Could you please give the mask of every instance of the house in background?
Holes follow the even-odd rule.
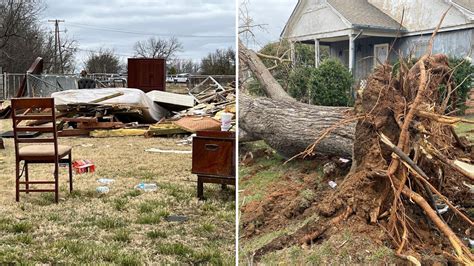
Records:
[[[366,78],[376,65],[387,60],[391,61],[397,59],[399,50],[405,56],[412,56],[419,57],[425,52],[431,35],[446,10],[451,7],[434,42],[433,53],[443,53],[456,57],[469,57],[474,50],[474,0],[350,0],[299,0],[294,10],[281,34],[281,38],[289,40],[293,44],[297,42],[315,45],[316,68],[320,61],[320,46],[329,46],[330,56],[339,59],[351,70],[356,80],[361,80]],[[393,50],[389,55],[389,47],[395,41]],[[292,58],[296,57],[292,47]],[[402,26],[400,23],[404,9]]]

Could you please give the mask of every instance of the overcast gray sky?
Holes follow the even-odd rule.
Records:
[[[264,24],[265,31],[255,29],[254,33],[256,36],[256,41],[248,44],[252,48],[256,49],[260,48],[269,42],[278,41],[280,34],[298,1],[296,0],[249,0],[247,7],[250,16],[253,20],[255,24]]]
[[[235,47],[235,17],[236,3],[232,0],[142,0],[135,1],[117,0],[102,1],[84,0],[64,0],[58,1],[44,0],[46,7],[41,20],[45,26],[54,29],[54,23],[47,23],[47,19],[64,19],[65,23],[60,24],[60,30],[67,29],[67,35],[79,41],[78,64],[76,70],[81,68],[89,49],[95,51],[101,48],[112,48],[122,58],[123,62],[129,57],[133,55],[133,46],[136,41],[144,40],[152,36],[167,38],[174,35],[182,42],[184,47],[183,52],[179,53],[178,57],[184,59],[191,59],[198,61],[207,54],[221,48]]]

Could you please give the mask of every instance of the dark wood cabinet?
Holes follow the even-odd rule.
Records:
[[[128,88],[136,88],[141,90],[145,92],[156,90],[165,91],[166,81],[166,59],[156,59],[134,58],[128,58]]]
[[[215,183],[225,185],[235,185],[235,132],[211,131],[198,131],[197,136],[193,138],[192,169],[192,173],[198,175],[198,184],[197,193],[199,198],[203,200],[203,183]]]

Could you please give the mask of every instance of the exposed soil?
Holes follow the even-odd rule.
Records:
[[[380,139],[383,134],[409,156],[427,177],[427,182],[450,200],[459,210],[473,219],[472,212],[467,211],[472,205],[472,194],[463,182],[471,183],[469,178],[453,170],[452,166],[433,157],[424,145],[428,144],[448,159],[462,158],[470,163],[474,162],[470,148],[464,146],[457,141],[449,125],[416,114],[411,109],[416,104],[421,111],[443,113],[442,99],[438,89],[439,84],[449,84],[447,58],[442,55],[433,55],[414,67],[402,66],[402,73],[396,77],[390,64],[379,67],[369,79],[361,100],[356,107],[356,113],[366,115],[357,122],[354,146],[354,167],[346,177],[339,176],[335,181],[339,184],[334,192],[327,184],[327,180],[316,181],[310,174],[302,175],[286,174],[277,182],[270,185],[264,198],[243,206],[241,220],[243,238],[249,239],[259,235],[283,228],[292,221],[304,219],[318,213],[319,219],[306,224],[292,232],[288,232],[272,240],[255,251],[254,259],[258,260],[267,253],[295,245],[312,245],[324,242],[330,236],[339,232],[341,228],[348,228],[352,233],[370,236],[375,243],[393,248],[401,258],[415,258],[423,263],[469,262],[473,255],[468,249],[454,250],[452,244],[458,240],[448,239],[446,231],[452,230],[458,239],[474,238],[470,225],[451,210],[444,214],[434,214],[436,220],[441,215],[442,225],[426,212],[436,212],[434,192],[392,155],[393,151]],[[424,87],[421,78],[421,63],[427,70],[427,83]],[[395,197],[396,190],[401,184],[405,184],[399,199]],[[312,197],[303,197],[302,191],[312,191]],[[410,192],[420,196],[414,202]],[[422,92],[418,93],[418,88],[424,88]],[[413,122],[405,124],[405,119]]]

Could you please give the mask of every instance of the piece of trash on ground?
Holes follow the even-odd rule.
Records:
[[[334,189],[335,187],[336,189],[337,183],[333,181],[329,181],[328,183],[330,187]]]
[[[337,165],[333,162],[329,162],[323,165],[323,174],[325,177],[335,175],[337,169]]]
[[[95,145],[93,144],[82,144],[79,146],[84,147],[92,147]]]
[[[105,186],[100,186],[96,188],[96,191],[101,194],[106,194],[110,191],[109,187]]]
[[[184,216],[175,215],[171,215],[166,217],[165,216],[165,220],[169,222],[184,222],[188,220],[188,217]]]
[[[105,178],[101,178],[96,181],[102,184],[107,185],[112,183],[116,180],[113,179]]]
[[[92,173],[95,171],[95,167],[94,163],[90,160],[84,159],[86,160],[77,160],[73,162],[73,167],[76,173],[77,174],[88,173]]]
[[[195,134],[193,134],[188,137],[184,138],[183,139],[176,142],[176,144],[180,146],[183,145],[191,145],[192,143],[193,137],[197,135]]]
[[[135,186],[135,189],[144,191],[145,192],[152,192],[157,190],[157,185],[154,183],[143,183],[143,182]]]
[[[443,214],[447,212],[449,208],[449,206],[448,205],[444,205],[440,204],[441,205],[436,205],[436,208],[439,214]]]
[[[347,163],[351,161],[350,160],[345,158],[339,158],[339,161],[343,163]]]
[[[148,152],[163,153],[168,153],[185,154],[190,154],[193,152],[189,150],[165,150],[158,148],[151,148],[149,149],[144,150]]]

